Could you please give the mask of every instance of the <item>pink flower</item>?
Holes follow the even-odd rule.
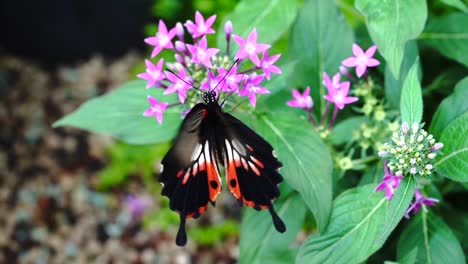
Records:
[[[239,36],[235,35],[233,37],[234,40],[239,44],[240,48],[237,52],[235,56],[236,59],[242,59],[248,57],[249,57],[256,66],[260,66],[260,62],[259,58],[257,54],[258,53],[262,52],[270,48],[270,45],[266,44],[257,44],[257,34],[256,29],[253,29],[246,40]]]
[[[216,89],[216,91],[221,90],[224,84],[224,79],[222,84],[220,82],[223,77],[223,76],[220,75],[216,76],[215,75],[213,72],[209,72],[208,75],[207,81],[203,82],[203,83],[200,88],[203,90],[208,90],[215,91],[215,87]]]
[[[336,73],[331,80],[329,76],[325,71],[323,74],[323,83],[326,87],[330,94],[330,91],[334,91],[340,89],[340,77],[341,79],[340,73]]]
[[[263,56],[261,61],[260,66],[263,71],[265,75],[267,80],[269,80],[271,76],[271,73],[280,74],[282,73],[281,69],[273,64],[279,59],[281,55],[279,54],[268,57],[268,50],[266,50],[263,52]]]
[[[294,98],[294,99],[287,102],[288,105],[292,107],[308,109],[312,109],[313,105],[313,101],[310,95],[310,87],[306,87],[302,95],[298,90],[294,89],[292,90],[292,94]]]
[[[324,98],[330,102],[334,103],[339,109],[343,109],[345,105],[352,103],[357,101],[359,99],[356,97],[348,96],[349,91],[350,87],[350,82],[348,81],[346,82],[340,83],[340,85],[338,89],[334,89],[333,87],[327,86],[327,87],[329,94],[325,95]]]
[[[361,47],[360,48],[357,44],[353,44],[352,50],[353,50],[354,57],[350,57],[346,59],[342,62],[343,65],[347,67],[356,67],[356,73],[358,77],[361,77],[366,71],[367,67],[374,67],[380,64],[380,63],[377,59],[372,58],[375,53],[377,46],[375,45],[372,46],[364,52]]]
[[[196,23],[193,23],[193,22],[189,20],[184,24],[187,28],[190,33],[192,34],[193,38],[197,38],[197,37],[215,33],[215,31],[211,28],[213,24],[216,19],[216,15],[214,15],[210,17],[205,21],[205,20],[202,14],[198,11],[196,11],[195,18]]]
[[[238,92],[239,90],[239,85],[243,79],[245,75],[243,74],[237,74],[237,64],[234,64],[232,68],[228,75],[226,70],[223,68],[218,68],[219,77],[220,76],[224,76],[226,75],[225,79],[225,83],[222,87],[221,90],[224,92]]]
[[[179,78],[174,74],[170,72],[166,72],[166,76],[172,83],[172,85],[167,88],[164,92],[165,95],[177,92],[181,103],[184,103],[187,96],[186,94],[187,92],[191,87],[188,83],[190,83],[191,79],[187,76],[186,75],[184,69],[181,69],[177,75],[181,78]]]
[[[152,86],[156,87],[159,82],[160,81],[164,79],[165,77],[162,71],[163,63],[164,65],[164,61],[165,60],[161,59],[158,62],[157,66],[156,66],[149,60],[145,60],[146,68],[146,72],[144,73],[138,74],[137,77],[148,81],[146,85],[146,89],[147,89]]]
[[[160,53],[163,48],[170,49],[174,48],[173,47],[172,40],[174,37],[176,33],[176,28],[171,29],[168,33],[165,23],[161,20],[160,19],[159,24],[158,31],[155,36],[146,38],[144,41],[148,44],[154,46],[154,48],[152,52],[151,57],[154,57]]]
[[[248,95],[250,103],[255,107],[256,105],[256,94],[266,94],[270,93],[270,91],[264,87],[260,86],[260,84],[263,80],[264,79],[264,75],[257,75],[256,73],[252,73],[247,79],[244,84],[244,88],[240,91],[239,95],[242,96]]]
[[[416,188],[415,191],[415,202],[410,205],[410,206],[405,213],[405,217],[408,218],[409,218],[409,214],[412,210],[414,213],[415,214],[417,214],[421,207],[421,206],[425,205],[428,206],[434,206],[439,200],[435,198],[425,197],[420,193],[419,189]],[[423,208],[426,210],[427,210],[424,206]]]
[[[187,44],[187,47],[192,55],[192,59],[191,61],[195,63],[196,62],[200,63],[209,68],[212,68],[211,58],[219,52],[219,49],[215,48],[207,48],[207,40],[205,36],[200,41],[198,46]]]
[[[147,98],[149,103],[150,103],[151,107],[146,110],[143,114],[145,116],[155,116],[157,120],[160,124],[162,124],[163,118],[163,113],[166,109],[168,105],[168,103],[164,102],[159,102],[154,98],[152,96],[148,96]]]
[[[387,162],[384,162],[384,174],[383,181],[376,187],[375,192],[383,190],[385,190],[385,194],[388,200],[390,200],[393,196],[395,190],[400,184],[403,178],[402,176],[397,176],[390,173],[387,166]]]

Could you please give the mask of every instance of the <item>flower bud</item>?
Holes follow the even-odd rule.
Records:
[[[443,143],[437,142],[439,143],[435,143],[434,146],[431,147],[431,151],[432,149],[433,151],[441,149],[443,147]]]
[[[401,127],[401,131],[404,132],[402,133],[406,135],[409,131],[409,126],[407,122],[404,122]]]
[[[232,23],[230,20],[226,22],[225,25],[224,29],[227,37],[229,39],[233,31],[233,28]]]
[[[425,167],[426,170],[432,170],[433,166],[431,164],[427,164]]]
[[[436,156],[436,154],[434,153],[430,153],[426,156],[430,159],[434,159]]]
[[[412,174],[416,174],[417,170],[415,167],[411,167],[410,169],[410,173]]]
[[[184,53],[186,51],[186,47],[184,42],[180,41],[176,41],[175,44],[175,49],[177,52]]]
[[[383,150],[381,151],[379,151],[378,154],[380,157],[384,157],[388,155],[388,152]]]
[[[413,122],[412,129],[412,133],[415,134],[418,132],[419,128],[419,124],[415,122],[414,124]]]
[[[183,41],[184,39],[184,30],[183,25],[179,22],[178,22],[175,27],[176,29],[176,35],[178,36],[179,40]]]

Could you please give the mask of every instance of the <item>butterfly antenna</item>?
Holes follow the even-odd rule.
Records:
[[[249,100],[248,98],[236,104],[230,111],[230,113],[234,112],[234,110],[244,103],[248,101]],[[223,101],[223,105],[224,103],[226,101]]]
[[[211,91],[215,90],[219,85],[220,84],[223,82],[232,69],[235,64],[238,63],[239,59],[236,59],[235,61],[230,67],[226,73],[223,77],[212,90],[209,91]]]
[[[179,79],[188,85],[197,90],[201,92],[201,89],[197,87],[196,87],[192,84],[186,81],[176,74],[176,73],[169,69],[167,69],[165,70],[173,74]]]

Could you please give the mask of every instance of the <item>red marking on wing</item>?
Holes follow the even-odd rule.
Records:
[[[209,164],[207,161],[206,165],[207,169],[208,185],[210,201],[214,202],[215,201],[218,194],[220,193],[221,189],[221,185],[220,178],[217,166],[214,164],[210,162]],[[216,188],[213,188],[213,186],[211,186],[211,182],[214,182],[212,181],[216,182]]]
[[[207,115],[208,112],[205,108],[202,113],[202,119],[204,119]]]
[[[240,199],[242,196],[240,190],[240,188],[238,182],[236,168],[235,163],[229,160],[226,172],[227,176],[227,183],[229,187],[230,190],[237,199]],[[235,181],[236,183],[237,184],[233,187],[231,184],[231,181]]]
[[[254,152],[254,150],[250,145],[246,144],[246,147],[252,152]]]
[[[254,173],[258,176],[262,175],[261,174],[260,172],[254,164],[249,161],[248,163],[250,166],[250,167]]]
[[[198,213],[199,216],[201,214],[207,210],[207,205],[206,205],[204,206],[203,206],[199,208],[197,213]],[[196,214],[196,212],[193,213],[189,214],[188,214],[184,217],[189,218],[194,218]]]
[[[178,178],[180,178],[182,175],[184,171],[182,168],[181,170],[179,170],[176,176]]]
[[[252,161],[259,166],[259,167],[263,169],[264,168],[264,164],[253,156],[251,156]]]

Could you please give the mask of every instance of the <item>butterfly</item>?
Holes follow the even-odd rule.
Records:
[[[175,243],[179,246],[184,246],[187,241],[185,223],[187,218],[197,218],[206,210],[209,202],[215,207],[215,201],[222,188],[220,166],[224,166],[228,188],[239,202],[257,210],[268,210],[271,214],[273,223],[277,231],[283,233],[287,227],[277,214],[271,201],[280,195],[278,184],[283,181],[279,170],[282,165],[275,155],[273,147],[252,129],[230,114],[223,111],[221,106],[218,102],[216,92],[211,90],[202,93],[203,103],[196,104],[185,117],[173,145],[163,159],[161,163],[161,172],[159,176],[159,180],[163,186],[162,194],[170,199],[170,209],[180,213],[180,224]]]

